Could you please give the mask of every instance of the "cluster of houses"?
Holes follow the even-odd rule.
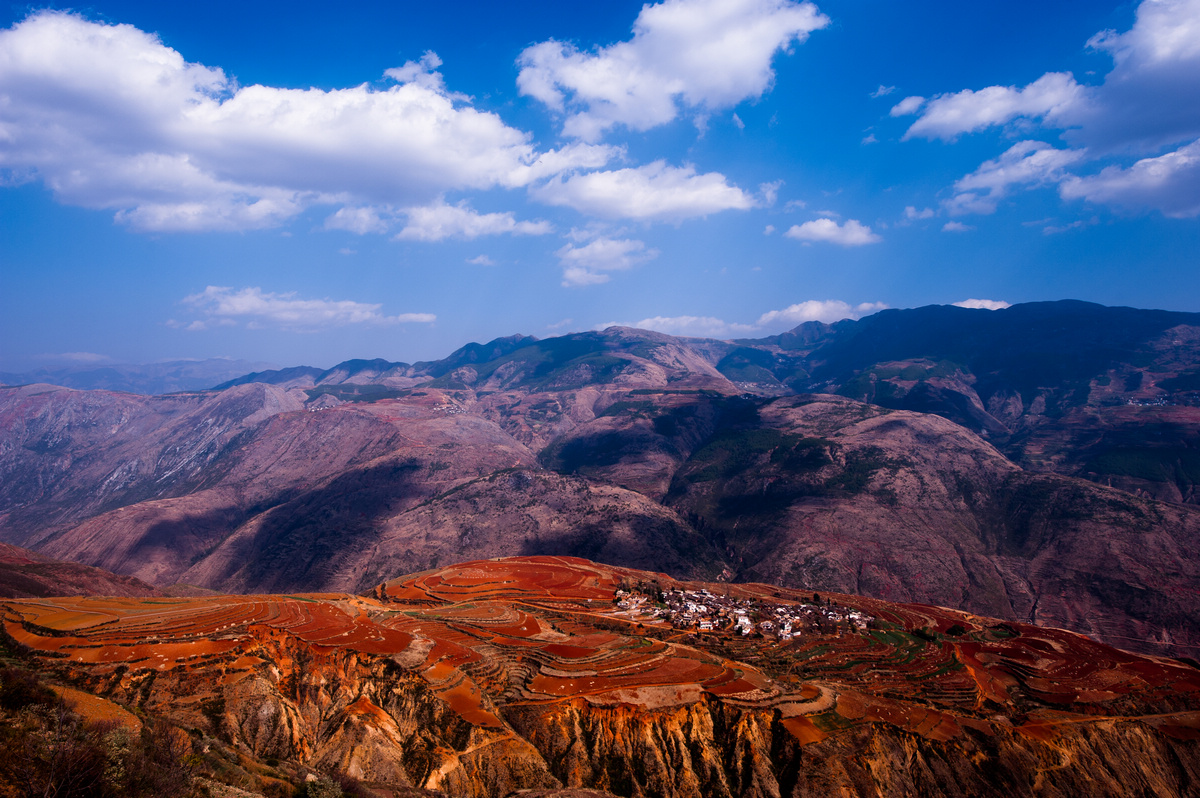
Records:
[[[644,622],[667,623],[676,628],[749,635],[756,634],[781,640],[787,640],[806,634],[827,634],[865,631],[874,619],[861,611],[823,601],[815,594],[812,603],[778,603],[716,594],[706,589],[696,590],[673,589],[665,591],[637,587],[618,590],[615,597],[616,613]]]

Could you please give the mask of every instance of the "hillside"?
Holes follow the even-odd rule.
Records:
[[[562,787],[668,798],[825,795],[874,796],[1190,795],[1200,772],[1200,671],[1188,664],[1127,654],[1073,634],[938,608],[751,584],[681,582],[659,573],[608,567],[570,558],[535,557],[472,562],[387,580],[365,597],[344,594],[156,599],[74,599],[0,603],[6,637],[51,677],[186,730],[180,742],[201,768],[257,794],[336,775],[378,795],[441,793],[472,798],[524,795],[590,795],[552,792]]]
[[[132,577],[120,576],[100,569],[69,562],[61,562],[18,547],[0,543],[0,598],[25,598],[80,595],[126,596],[147,596],[162,595],[154,587]]]
[[[279,385],[250,380],[219,391],[152,397],[36,386],[0,390],[0,536],[15,544],[169,587],[177,582],[223,591],[360,591],[391,575],[479,557],[546,554],[582,556],[634,568],[664,569],[688,578],[764,581],[798,589],[835,590],[952,607],[1084,632],[1124,648],[1190,656],[1200,644],[1199,511],[1186,503],[1156,500],[1144,483],[1106,479],[1113,487],[1020,465],[1000,443],[936,414],[890,408],[837,395],[754,392],[720,373],[734,344],[614,328],[544,341],[517,337],[465,348],[436,365],[418,364],[433,376],[409,387],[368,382],[398,366],[365,360],[330,370],[330,382],[305,388],[279,373]],[[1194,407],[1121,405],[1085,406],[1070,412],[1123,414],[1109,441],[1158,430],[1157,445],[1189,451],[1190,439],[1170,432],[1161,415]],[[1048,462],[1090,462],[1102,456],[1095,438],[1049,457],[1062,419],[1035,427]],[[799,331],[761,346],[814,346],[858,322]]]

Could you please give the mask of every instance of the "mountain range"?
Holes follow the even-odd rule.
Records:
[[[55,368],[43,368],[19,372],[0,372],[0,384],[15,385],[38,383],[47,383],[83,390],[108,390],[153,395],[182,391],[203,390],[220,381],[237,377],[250,370],[266,368],[269,364],[222,358],[169,361],[147,364],[130,364],[108,363],[102,358],[86,357],[84,361]]]
[[[1056,301],[991,311],[944,306],[884,311],[856,321],[806,324],[771,338],[730,341],[684,338],[620,327],[541,340],[519,335],[464,347],[443,360],[411,364],[355,359],[328,369],[301,367],[250,373],[205,390],[154,396],[33,384],[0,389],[0,538],[47,556],[107,569],[163,588],[185,585],[228,592],[362,591],[393,576],[471,559],[517,555],[570,555],[687,578],[765,583],[936,605],[1078,631],[1125,649],[1188,657],[1200,649],[1200,517],[1195,486],[1200,477],[1200,315]]]

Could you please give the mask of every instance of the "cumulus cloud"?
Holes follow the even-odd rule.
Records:
[[[263,292],[258,286],[236,290],[230,287],[208,286],[204,291],[184,298],[183,304],[202,316],[190,322],[171,321],[171,326],[192,330],[203,330],[213,326],[228,326],[244,324],[248,327],[274,326],[289,330],[310,331],[355,324],[389,324],[415,322],[432,323],[437,316],[426,313],[408,313],[391,316],[381,313],[381,304],[329,299],[299,299],[294,292],[284,293]]]
[[[339,209],[325,220],[324,227],[329,230],[344,230],[362,235],[370,233],[385,233],[395,221],[394,214],[383,209],[372,207],[358,207],[346,206]]]
[[[101,24],[70,13],[42,10],[0,34],[0,166],[16,179],[41,180],[63,203],[116,211],[119,220],[137,228],[153,230],[234,230],[274,226],[319,203],[356,209],[334,223],[369,229],[375,222],[356,210],[369,206],[411,207],[427,205],[449,190],[523,187],[568,169],[601,168],[614,154],[609,148],[579,143],[554,151],[538,152],[527,133],[505,125],[497,115],[474,109],[464,97],[448,92],[434,69],[440,62],[434,53],[387,72],[396,83],[381,91],[366,85],[328,91],[238,85],[220,69],[190,62],[154,36],[132,26]]]
[[[600,236],[583,245],[567,244],[555,252],[563,268],[563,286],[583,286],[607,282],[611,278],[607,272],[627,270],[638,264],[655,258],[659,253],[654,249],[647,249],[643,241],[627,239],[616,239]]]
[[[815,321],[830,323],[844,319],[857,319],[887,309],[887,305],[879,302],[864,303],[854,306],[839,300],[809,300],[791,305],[783,309],[769,311],[761,315],[757,323],[758,327],[774,326],[784,323],[793,326],[806,322]]]
[[[1042,119],[1050,124],[1068,118],[1086,103],[1086,92],[1069,73],[1048,73],[1022,89],[1009,86],[993,86],[977,91],[965,90],[955,94],[941,95],[924,104],[924,110],[904,135],[905,139],[916,137],[950,139],[994,125],[1006,123],[1018,117]],[[914,112],[922,105],[918,103],[906,109],[901,106],[916,98],[908,98],[891,110],[895,116]]]
[[[1001,300],[977,299],[972,298],[953,303],[954,306],[971,309],[975,309],[998,310],[1010,307],[1010,303]]]
[[[1060,184],[1060,195],[1066,199],[1082,199],[1090,202],[1128,209],[1153,208],[1170,217],[1186,218],[1200,215],[1200,139],[1182,148],[1158,157],[1142,159],[1127,168],[1112,166],[1104,168],[1097,174],[1083,177],[1069,176]]]
[[[806,39],[810,33],[830,24],[812,3],[789,0],[667,0],[661,3],[644,5],[633,26],[632,39],[583,53],[573,44],[550,39],[527,48],[519,57],[519,90],[565,115],[563,133],[574,138],[593,142],[616,124],[640,131],[670,122],[684,111],[703,116],[762,95],[770,89],[774,76],[771,64],[776,53]]]
[[[361,234],[389,232],[403,217],[406,221],[403,227],[396,235],[395,239],[434,242],[451,238],[472,239],[487,235],[543,235],[553,232],[553,227],[546,221],[517,221],[511,211],[481,214],[473,210],[465,200],[451,206],[439,198],[430,205],[398,209],[386,206],[342,207],[325,219],[324,228],[331,230],[338,229]]]
[[[465,202],[454,205],[439,202],[429,206],[407,209],[407,224],[395,237],[402,240],[439,241],[452,237],[470,239],[486,235],[508,234],[527,235],[543,235],[552,232],[552,226],[547,221],[517,221],[511,212],[479,214],[467,206]]]
[[[1124,33],[1108,30],[1096,34],[1086,43],[1094,50],[1107,53],[1113,60],[1113,68],[1099,85],[1082,85],[1070,73],[1050,72],[1025,87],[995,86],[940,95],[930,100],[904,137],[948,138],[1021,119],[1061,130],[1070,143],[1089,147],[1098,154],[1126,150],[1144,153],[1200,137],[1200,0],[1146,0],[1139,5],[1133,27]],[[919,102],[902,111],[913,114],[923,106]],[[897,105],[892,115],[901,115]]]
[[[1134,27],[1123,33],[1107,30],[1094,35],[1087,45],[1112,56],[1114,67],[1094,93],[1094,101],[1076,121],[1079,130],[1066,132],[1067,137],[1096,149],[1129,149],[1146,154],[1163,146],[1200,138],[1200,0],[1147,0],[1138,7]]]
[[[893,116],[920,113],[904,136],[949,139],[990,127],[1010,124],[1026,131],[1039,127],[1057,131],[1070,147],[1052,149],[1061,155],[1041,153],[1035,159],[1058,160],[1058,166],[1033,179],[1016,179],[1004,184],[1030,187],[1057,184],[1064,199],[1081,199],[1128,210],[1157,210],[1172,217],[1200,216],[1200,172],[1194,163],[1200,139],[1200,0],[1144,0],[1138,7],[1134,24],[1128,32],[1102,31],[1088,41],[1089,48],[1110,55],[1114,66],[1097,85],[1081,84],[1070,73],[1050,72],[1024,87],[996,86],[939,95],[928,101],[910,97],[892,109]],[[998,194],[961,191],[950,203],[959,212],[991,212]],[[970,178],[979,179],[995,161],[988,162]],[[1099,168],[1099,173],[1083,174],[1088,167]],[[1039,166],[1032,161],[1028,165],[1038,172]]]
[[[715,172],[697,174],[693,166],[673,167],[660,160],[640,167],[562,176],[530,191],[535,199],[550,205],[567,206],[586,214],[612,219],[618,218],[661,221],[677,221],[732,209],[750,209],[756,204],[752,197],[729,183],[724,175]],[[773,195],[778,185],[766,184],[763,191]]]
[[[909,221],[925,220],[935,217],[935,211],[931,208],[918,209],[914,206],[906,206],[904,214],[904,220]]]
[[[1084,160],[1087,154],[1085,150],[1057,149],[1044,142],[1030,140],[1015,143],[997,159],[986,161],[974,172],[958,180],[954,186],[954,194],[944,205],[951,215],[994,213],[999,201],[1007,196],[1012,185],[1033,186],[1054,184],[1066,178],[1065,168]]]
[[[850,219],[840,225],[831,218],[821,218],[793,226],[785,232],[786,237],[808,242],[826,242],[848,247],[865,245],[879,242],[883,239],[877,234],[873,233],[870,227],[862,224],[858,220]]]
[[[473,258],[467,259],[468,264],[483,266],[494,266],[496,262],[488,256],[482,254]]]
[[[905,98],[891,108],[889,115],[894,117],[911,115],[916,113],[925,103],[925,98],[921,96],[910,96]]]
[[[958,221],[948,221],[942,226],[941,230],[944,232],[968,232],[976,229],[974,226],[968,225]]]

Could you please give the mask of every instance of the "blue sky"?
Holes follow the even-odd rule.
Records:
[[[669,0],[658,4],[471,3],[318,4],[105,2],[86,7],[7,6],[0,33],[0,368],[218,357],[326,366],[348,357],[431,360],[467,342],[520,332],[542,337],[619,322],[690,335],[751,337],[777,333],[804,321],[857,317],[881,308],[979,300],[1008,303],[1065,298],[1200,311],[1200,1],[979,3],[753,0]]]

